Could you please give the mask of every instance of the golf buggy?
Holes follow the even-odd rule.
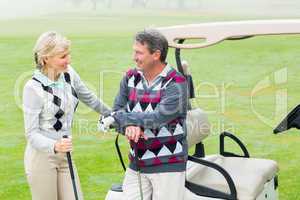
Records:
[[[202,141],[210,134],[210,126],[205,112],[198,108],[194,109],[190,108],[187,117],[187,137],[189,148],[194,147],[195,151],[193,155],[189,155],[187,164],[185,189],[185,200],[215,200],[219,199],[238,200],[278,200],[278,166],[275,161],[263,159],[251,158],[249,153],[246,147],[240,139],[232,133],[226,132],[221,133],[219,137],[219,154],[215,155],[205,155],[205,150]],[[259,20],[255,21],[224,22],[216,23],[208,23],[158,28],[159,31],[167,38],[170,47],[175,48],[175,56],[178,69],[181,73],[185,75],[189,83],[189,94],[190,98],[195,97],[192,77],[187,72],[185,63],[181,61],[180,53],[182,49],[190,49],[203,48],[217,44],[225,40],[238,40],[256,36],[265,35],[300,34],[300,20]],[[122,184],[117,185],[113,185],[106,196],[106,200],[122,200],[124,195],[122,195]],[[240,155],[225,150],[225,140],[229,139],[235,142],[244,154]],[[124,169],[125,167],[118,144],[118,135],[116,141],[116,145],[120,160]],[[205,42],[199,43],[192,43],[184,44],[185,40],[200,39]]]

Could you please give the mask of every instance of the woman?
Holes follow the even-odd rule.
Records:
[[[79,100],[83,102],[97,112],[105,115],[110,113],[109,109],[102,104],[94,94],[84,85],[79,76],[70,65],[70,41],[61,35],[55,32],[46,32],[40,36],[36,43],[34,50],[34,55],[37,68],[34,73],[32,79],[27,82],[24,88],[23,95],[23,104],[25,127],[25,133],[27,140],[27,146],[25,152],[25,170],[30,187],[33,200],[70,200],[75,199],[66,157],[66,152],[72,151],[71,128],[74,113],[78,104]],[[80,199],[83,199],[78,176],[75,168],[77,187]],[[64,135],[70,136],[67,138],[63,138]]]

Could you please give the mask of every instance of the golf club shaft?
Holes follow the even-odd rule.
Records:
[[[143,200],[143,196],[142,185],[141,176],[140,169],[137,173],[138,177],[139,188],[141,200]]]
[[[140,196],[141,200],[143,200],[143,194],[142,187],[141,174],[139,164],[138,152],[137,147],[137,143],[134,143],[134,150],[135,156],[134,156],[136,164],[137,170],[138,181],[139,187]]]
[[[67,157],[69,168],[72,181],[73,188],[75,197],[76,200],[80,199],[78,197],[78,195],[76,185],[74,172],[72,162],[71,156],[70,152],[65,153],[67,154]]]
[[[72,182],[73,190],[74,190],[75,200],[79,200],[77,191],[75,179],[74,170],[72,162],[71,153],[69,152],[66,153],[67,157],[67,158],[69,169]],[[63,138],[68,138],[68,136],[66,135],[64,135]]]

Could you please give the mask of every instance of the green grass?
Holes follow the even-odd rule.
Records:
[[[189,61],[195,82],[197,98],[193,100],[193,105],[198,106],[205,110],[214,111],[209,114],[209,118],[212,124],[212,134],[205,142],[207,153],[218,153],[218,135],[224,128],[232,131],[245,142],[252,156],[276,160],[280,167],[279,179],[280,187],[280,199],[296,200],[300,198],[300,176],[297,169],[300,164],[299,148],[300,136],[295,129],[284,135],[272,135],[272,129],[284,113],[279,113],[279,117],[274,116],[275,104],[275,92],[279,90],[288,90],[288,110],[300,102],[299,87],[300,83],[299,74],[300,59],[299,36],[273,36],[271,37],[260,37],[236,42],[227,41],[217,46],[199,50],[187,50],[182,52],[184,59]],[[48,30],[56,30],[65,34],[72,40],[72,57],[73,65],[86,83],[111,106],[117,91],[122,74],[132,64],[131,57],[132,38],[135,32],[149,26],[161,26],[190,23],[197,23],[205,21],[243,19],[247,17],[212,15],[201,16],[197,13],[156,12],[115,13],[105,12],[101,14],[93,13],[77,13],[61,14],[39,17],[0,21],[0,96],[0,156],[1,160],[0,169],[0,199],[30,199],[29,189],[24,175],[23,162],[23,155],[26,142],[24,134],[22,111],[19,106],[21,93],[24,82],[29,78],[33,69],[32,50],[35,40],[41,32]],[[114,133],[102,135],[96,132],[95,126],[98,115],[81,104],[74,121],[74,158],[80,175],[82,188],[86,199],[104,199],[106,192],[114,182],[122,182],[123,174],[114,147]],[[259,92],[254,98],[254,108],[262,116],[268,120],[268,125],[259,119],[251,108],[250,94],[257,83],[267,77],[270,77],[270,87]],[[287,82],[279,85],[274,83],[274,72],[287,66]],[[220,94],[224,83],[226,87],[223,104],[220,98],[202,96]],[[122,137],[121,145],[125,155],[127,150],[127,142]],[[170,50],[169,62],[175,65],[174,51]],[[229,143],[228,149],[236,149],[234,144]]]

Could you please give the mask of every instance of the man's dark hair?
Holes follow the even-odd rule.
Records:
[[[142,45],[147,44],[148,49],[151,54],[158,50],[161,52],[160,61],[165,63],[168,51],[168,42],[166,38],[158,31],[153,29],[145,29],[144,31],[138,32],[135,36],[135,41],[141,43]]]

